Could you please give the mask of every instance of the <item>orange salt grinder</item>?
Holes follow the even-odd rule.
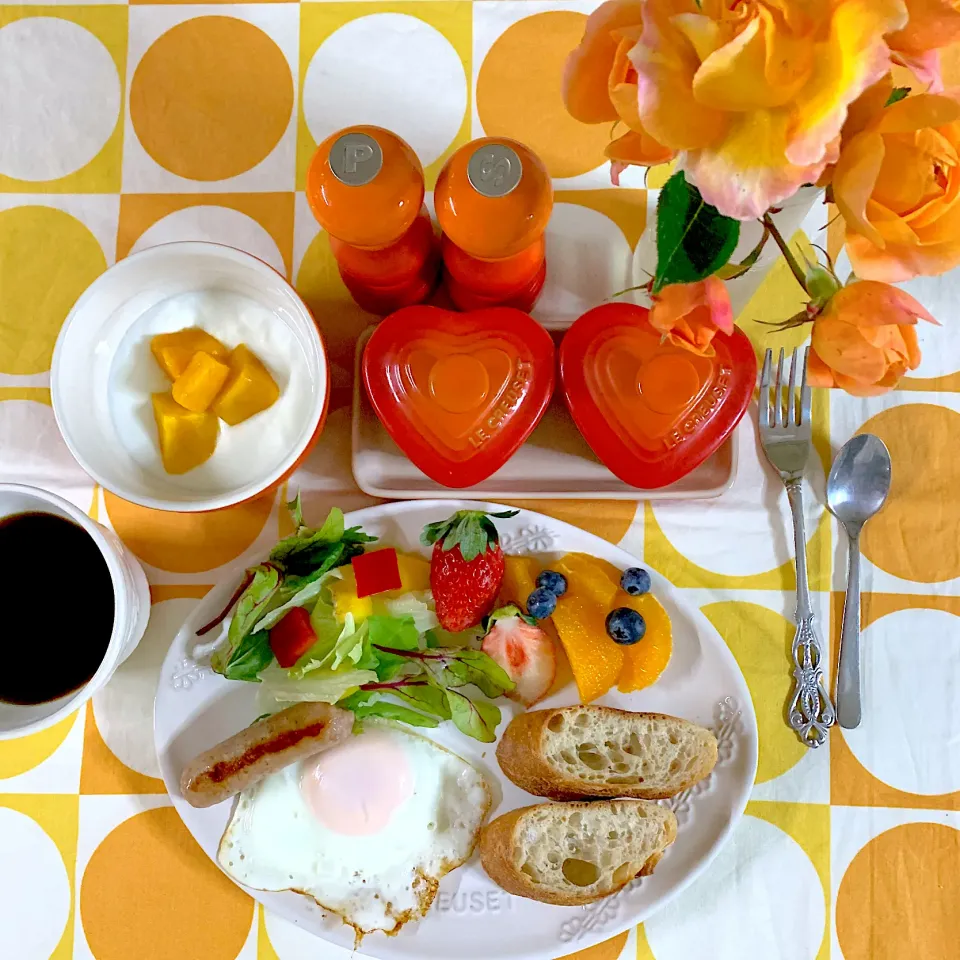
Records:
[[[528,312],[537,300],[543,286],[546,270],[544,233],[552,209],[553,191],[550,177],[541,159],[523,144],[507,138],[485,138],[470,142],[450,157],[439,175],[434,194],[437,219],[443,232],[441,245],[447,288],[453,302],[463,311],[495,306],[509,306]]]
[[[428,212],[423,206],[424,182],[422,166],[412,148],[398,136],[380,126],[358,125],[337,132],[318,146],[307,171],[306,196],[315,217],[328,234],[341,277],[357,304],[372,313],[385,314],[426,300],[437,284],[439,268],[437,241]]]

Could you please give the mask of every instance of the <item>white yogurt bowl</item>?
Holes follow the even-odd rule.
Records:
[[[52,405],[65,442],[82,467],[102,486],[124,499],[155,509],[189,512],[209,511],[242,502],[278,485],[308,452],[322,429],[329,396],[327,360],[321,335],[306,305],[284,279],[263,261],[230,247],[204,242],[178,242],[153,247],[124,259],[100,276],[77,301],[60,331],[51,368]],[[216,453],[204,464],[182,475],[168,475],[162,467],[150,396],[171,386],[153,359],[148,343],[153,335],[199,325],[232,348],[242,341],[263,361],[282,390],[275,405],[233,428],[221,423]]]

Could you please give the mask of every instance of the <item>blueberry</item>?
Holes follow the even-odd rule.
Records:
[[[536,580],[536,586],[541,589],[549,592],[558,597],[562,596],[566,591],[568,586],[566,578],[560,573],[550,570],[545,570],[539,574]]]
[[[631,567],[624,571],[621,576],[620,585],[625,592],[632,596],[639,596],[649,592],[651,585],[651,579],[649,573],[644,569],[637,567]]]
[[[538,588],[531,593],[527,599],[527,611],[529,615],[538,619],[544,619],[552,615],[556,607],[557,596],[548,590],[542,588]]]
[[[605,623],[607,632],[613,641],[621,645],[632,645],[640,641],[645,636],[646,626],[643,616],[633,609],[623,607],[613,610],[607,617]]]

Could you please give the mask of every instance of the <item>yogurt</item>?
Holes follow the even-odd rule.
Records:
[[[139,468],[160,480],[199,494],[211,494],[255,482],[275,465],[280,463],[299,441],[314,404],[315,386],[311,383],[307,358],[293,330],[269,309],[252,298],[233,291],[211,288],[176,294],[154,304],[130,325],[117,347],[109,373],[107,396],[110,415],[117,438]],[[188,327],[200,327],[231,349],[244,342],[264,364],[281,390],[278,400],[266,410],[233,427],[221,422],[216,450],[209,460],[184,475],[172,476],[163,469],[150,395],[170,389],[170,382],[159,367],[150,350],[150,340],[157,334],[175,332]]]

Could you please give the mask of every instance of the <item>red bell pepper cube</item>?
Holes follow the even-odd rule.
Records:
[[[293,607],[271,629],[269,635],[269,644],[279,665],[284,668],[292,667],[300,658],[318,640],[310,621],[310,616],[307,610],[301,607]]]
[[[385,548],[373,552],[365,553],[355,557],[351,561],[357,584],[357,596],[361,598],[400,588],[402,584],[395,548]]]

